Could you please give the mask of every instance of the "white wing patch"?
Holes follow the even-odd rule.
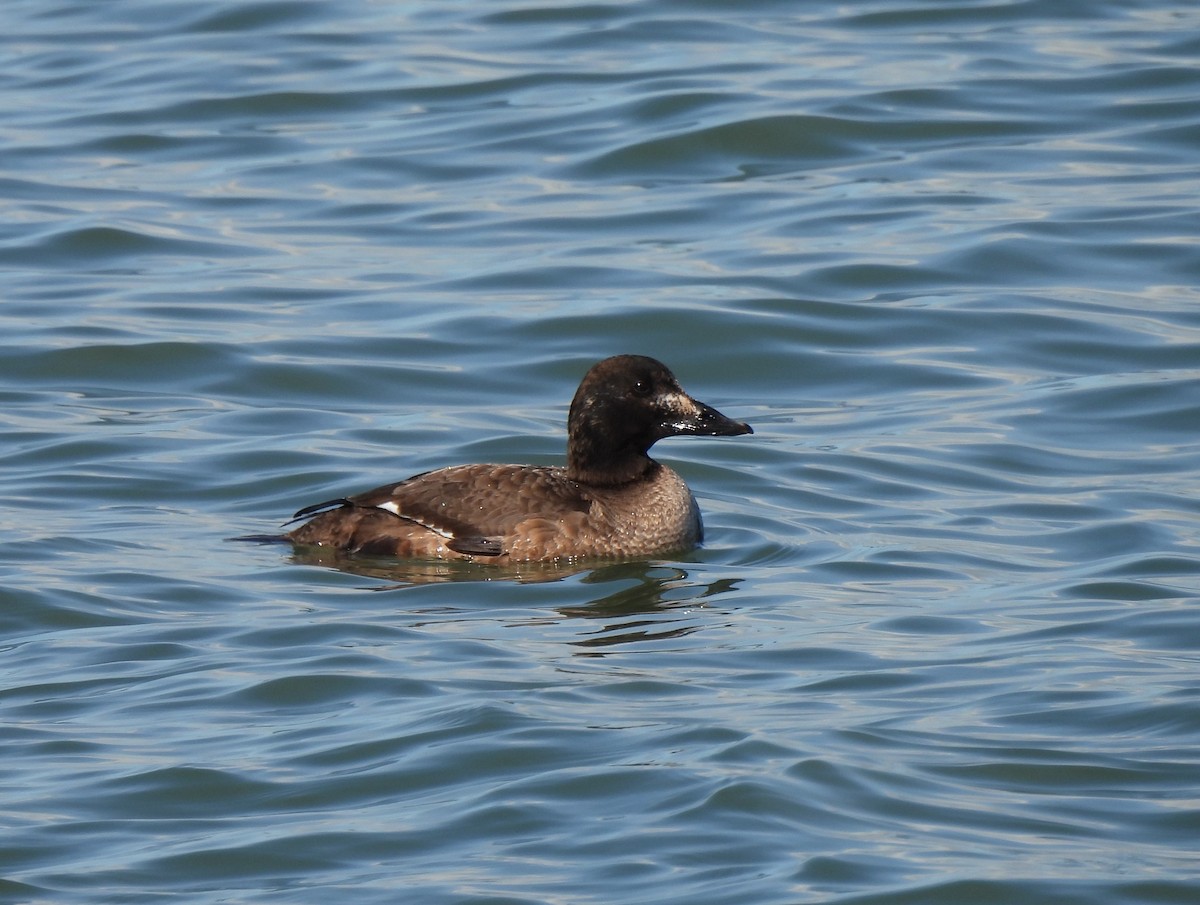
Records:
[[[446,539],[454,539],[456,535],[454,533],[422,521],[409,515],[402,513],[398,505],[392,501],[389,501],[379,504],[375,507],[388,512],[401,518],[414,523],[433,532]]]

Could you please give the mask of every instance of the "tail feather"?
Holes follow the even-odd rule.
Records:
[[[338,498],[307,506],[297,511],[289,521],[284,523],[286,525],[296,521],[316,515],[322,512],[354,505],[348,498]]]

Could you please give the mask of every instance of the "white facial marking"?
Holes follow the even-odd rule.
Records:
[[[661,399],[669,410],[682,414],[689,414],[693,412],[694,406],[691,399],[684,392],[671,392],[662,396]]]
[[[687,431],[691,425],[689,421],[696,413],[695,405],[692,399],[684,392],[671,392],[663,397],[666,407],[678,420],[674,420],[667,422],[671,427],[678,430]]]

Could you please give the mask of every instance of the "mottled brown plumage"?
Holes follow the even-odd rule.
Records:
[[[685,483],[675,472],[648,457],[648,450],[659,438],[687,434],[726,436],[753,433],[749,425],[732,420],[685,394],[667,367],[648,357],[624,355],[602,360],[585,375],[571,405],[568,421],[568,461],[566,467],[485,464],[456,466],[428,472],[354,496],[304,508],[295,517],[312,519],[286,536],[295,544],[327,547],[350,553],[406,558],[468,559],[497,564],[583,557],[637,557],[689,548],[702,540],[699,510]]]

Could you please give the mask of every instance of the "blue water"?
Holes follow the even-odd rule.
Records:
[[[590,903],[941,905],[1194,905],[1200,893],[1200,7],[1184,0],[610,2],[606,3],[6,0],[0,102],[0,900],[31,903],[318,902],[538,905]],[[619,351],[662,358],[696,396],[755,426],[753,437],[668,440],[655,449],[693,485],[706,519],[706,546],[675,559],[511,573],[376,561],[336,565],[226,538],[274,531],[297,507],[459,461],[561,462],[566,405],[588,364]]]

